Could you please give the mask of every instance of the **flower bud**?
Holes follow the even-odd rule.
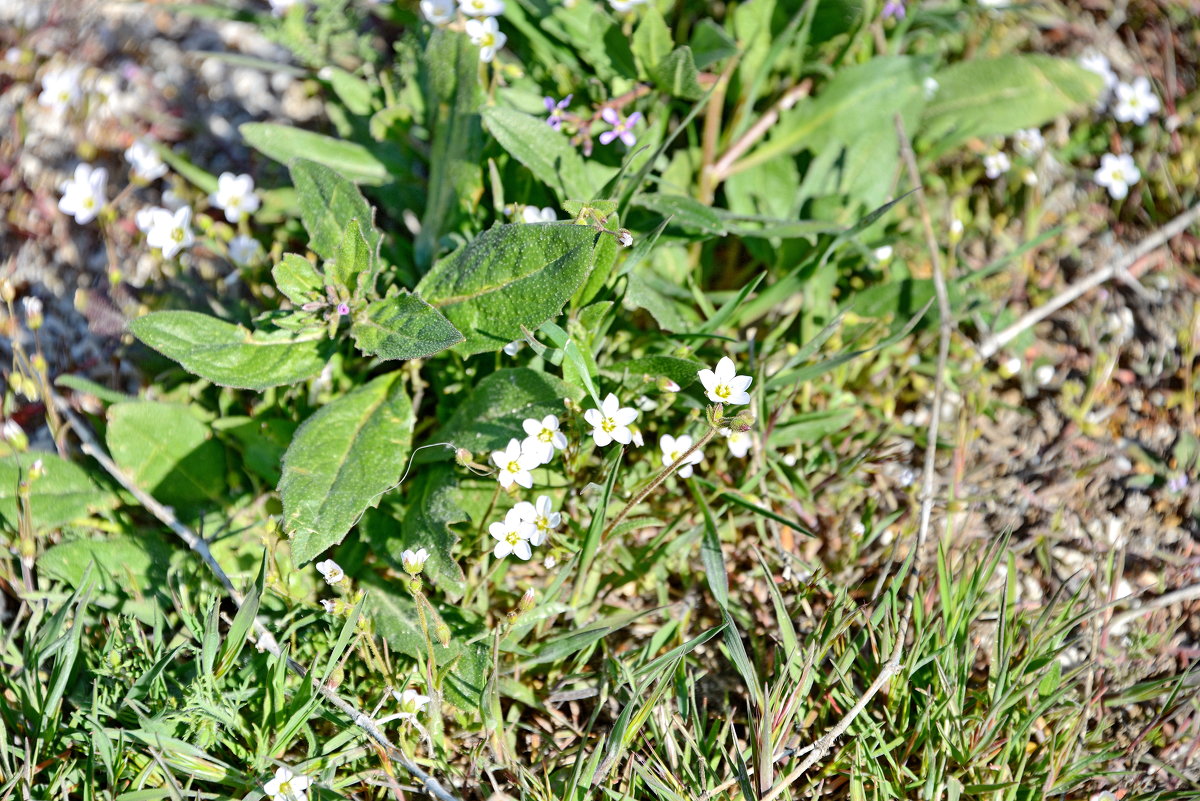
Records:
[[[665,377],[660,377],[657,382],[657,385],[660,391],[676,393],[680,391],[680,387],[677,383],[670,379]]]
[[[445,622],[439,620],[434,627],[434,636],[443,647],[448,647],[450,642],[450,630]]]
[[[531,587],[529,587],[522,596],[518,604],[518,608],[519,612],[524,613],[531,611],[535,605],[535,590]]]
[[[617,231],[617,240],[620,245],[624,247],[631,247],[633,243],[633,237],[631,232],[627,229],[622,228]]]
[[[326,306],[325,301],[311,301],[301,306],[301,310],[307,312],[315,312]]]
[[[25,451],[28,447],[28,439],[23,429],[16,421],[9,419],[4,422],[0,429],[0,438],[11,446],[13,450],[21,452]],[[16,379],[20,374],[14,374],[11,378]]]
[[[26,325],[32,332],[37,330],[43,325],[43,305],[41,300],[34,296],[28,296],[22,299],[22,303],[26,319]]]
[[[456,462],[459,466],[468,467],[473,463],[473,455],[467,448],[456,448],[455,455]]]
[[[15,288],[11,282],[6,279],[0,281],[0,298],[6,303],[11,303],[15,300],[16,294]]]
[[[723,427],[723,404],[718,403],[710,405],[706,408],[706,415],[709,425],[714,428],[718,428]]]
[[[755,418],[752,412],[745,408],[732,418],[730,427],[737,431],[745,432],[751,430],[755,422]]]
[[[32,464],[29,470],[29,478],[30,482],[38,480],[45,475],[45,469],[42,459],[39,458]]]

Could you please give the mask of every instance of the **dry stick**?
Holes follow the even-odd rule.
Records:
[[[809,93],[812,85],[811,80],[806,79],[789,90],[744,133],[717,161],[711,169],[712,184],[714,188],[732,175],[744,169],[745,165],[735,163],[749,148],[763,137],[779,118],[782,112],[788,110]]]
[[[55,395],[52,402],[63,411],[70,426],[80,439],[82,452],[92,457],[140,503],[198,554],[220,582],[239,609],[244,599],[212,555],[205,540],[177,519],[171,510],[160,503],[131,480],[111,459],[99,445],[88,427],[62,398]],[[389,740],[372,718],[341,697],[324,683],[316,683],[316,689],[327,701],[344,714],[379,746],[388,757],[399,764],[416,779],[422,782],[424,791],[442,801],[459,801],[433,777],[413,762]],[[255,618],[254,627],[258,636],[257,645],[277,658],[283,655],[275,637],[262,621]],[[287,663],[289,669],[303,679],[311,674],[307,668],[289,657]]]
[[[1113,616],[1109,624],[1110,628],[1117,627],[1150,612],[1170,606],[1200,599],[1200,584],[1195,584],[1148,600],[1140,606]]]
[[[809,754],[803,762],[780,781],[761,801],[770,801],[779,796],[795,781],[826,756],[836,741],[863,711],[871,700],[901,669],[901,661],[924,563],[924,553],[930,525],[935,494],[935,465],[950,340],[953,325],[946,283],[930,215],[922,192],[917,192],[917,198],[933,273],[933,278],[939,313],[939,343],[933,400],[924,456],[922,493],[918,528],[916,535],[912,573],[909,577],[905,603],[892,653],[876,678],[858,700],[836,724],[810,746]],[[921,187],[920,177],[913,152],[900,116],[895,115],[895,124],[903,158],[907,166],[909,177],[914,186]]]
[[[1142,241],[1123,257],[1076,283],[1069,286],[1045,304],[1028,312],[1010,326],[984,340],[979,347],[980,356],[989,358],[1023,332],[1092,289],[1116,277],[1124,276],[1133,265],[1200,220],[1200,203],[1173,219],[1160,229]]]

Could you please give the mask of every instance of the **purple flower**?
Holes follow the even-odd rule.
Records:
[[[1177,493],[1183,492],[1188,485],[1188,478],[1184,475],[1178,475],[1168,480],[1166,487],[1170,492]]]
[[[337,306],[337,312],[339,316],[347,316],[350,312],[350,306],[346,303],[342,303]]]
[[[547,119],[547,124],[555,130],[560,130],[564,117],[564,111],[569,106],[574,94],[568,94],[563,100],[556,102],[551,96],[544,97],[544,103],[549,115]]]
[[[635,112],[623,120],[615,109],[609,107],[602,110],[601,116],[603,120],[612,126],[612,130],[603,132],[599,136],[600,144],[607,145],[618,138],[628,147],[633,147],[638,139],[631,129],[643,118],[641,112]]]
[[[884,6],[881,15],[884,19],[891,17],[898,19],[905,19],[906,13],[905,0],[888,0]]]

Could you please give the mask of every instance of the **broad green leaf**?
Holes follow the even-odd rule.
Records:
[[[137,535],[119,534],[97,538],[78,539],[53,546],[37,559],[38,573],[77,588],[81,585],[89,565],[95,564],[107,588],[111,590],[118,589],[133,596],[151,593],[164,586],[171,549],[154,532],[144,531]]]
[[[360,286],[360,277],[370,269],[371,259],[367,243],[362,234],[358,220],[353,219],[347,222],[335,260],[326,264],[326,272],[336,290],[345,287],[351,297],[357,296]]]
[[[329,167],[300,157],[290,164],[290,173],[298,195],[303,223],[310,238],[309,247],[324,259],[335,259],[342,244],[345,231],[351,220],[357,220],[367,246],[372,264],[378,255],[381,235],[373,226],[373,211],[355,184]]]
[[[645,271],[636,271],[629,274],[625,295],[625,301],[633,306],[646,309],[663,330],[675,332],[686,331],[694,324],[687,319],[695,316],[690,307],[673,299],[671,290],[675,289],[662,279]]]
[[[288,252],[272,269],[272,275],[279,291],[297,307],[314,300],[325,300],[324,290],[325,282],[324,278],[314,265],[302,256]]]
[[[109,509],[116,505],[116,497],[98,486],[83,468],[48,452],[32,451],[0,458],[0,520],[6,528],[16,531],[18,523],[18,483],[28,477],[29,469],[37,459],[41,459],[43,475],[30,484],[30,505],[32,521],[35,529],[56,528],[82,517],[95,510]]]
[[[674,50],[654,68],[652,77],[659,89],[673,96],[689,100],[698,100],[705,94],[698,81],[698,73],[690,47],[684,46]]]
[[[380,185],[388,182],[390,178],[387,168],[365,147],[357,143],[319,134],[284,124],[251,122],[240,125],[239,130],[246,142],[264,155],[286,165],[296,159],[307,159],[325,166],[350,181],[370,185]]]
[[[482,110],[483,119],[488,131],[509,154],[532,172],[534,176],[552,189],[561,201],[572,199],[586,200],[592,197],[596,188],[590,181],[583,157],[562,133],[553,129],[544,120],[507,108],[489,107]]]
[[[620,247],[615,236],[601,235],[598,240],[593,253],[593,267],[584,283],[572,298],[572,308],[576,309],[585,306],[593,301],[605,286],[616,262]],[[619,217],[614,213],[608,219],[608,224],[613,227],[619,227]]]
[[[334,344],[315,334],[298,337],[286,331],[251,331],[211,316],[189,311],[166,311],[151,313],[130,322],[130,330],[144,343],[177,362],[190,372],[222,386],[259,390],[286,384],[293,384],[316,375],[325,366]]]
[[[653,67],[660,64],[672,51],[673,37],[661,14],[654,4],[648,4],[646,9],[632,36],[631,49],[638,67],[639,77],[643,79],[649,79]]]
[[[356,314],[350,331],[356,345],[363,353],[386,359],[403,359],[424,358],[464,341],[462,334],[437,310],[416,295],[405,292],[396,296],[372,302]]]
[[[484,232],[462,248],[438,262],[416,287],[419,295],[438,308],[467,339],[455,347],[463,356],[495,350],[522,336],[522,327],[532,330],[558,314],[586,277],[592,265],[596,231],[590,227],[564,223],[501,225]]]
[[[225,477],[225,455],[223,447],[213,438],[209,427],[194,416],[183,405],[145,401],[119,403],[109,408],[106,443],[114,461],[141,488],[163,503],[169,505],[194,505],[202,502],[225,503],[228,499]]]
[[[933,75],[940,87],[925,108],[921,124],[928,135],[939,139],[940,147],[947,147],[971,137],[1010,134],[1021,128],[1039,127],[1062,115],[1091,108],[1103,87],[1103,79],[1070,60],[1038,54],[1011,54],[991,59],[972,59],[954,64]]]
[[[382,494],[397,485],[407,463],[414,420],[412,405],[404,389],[401,373],[397,371],[380,376],[325,406],[303,422],[285,455],[279,490],[283,505],[284,527],[291,540],[293,559],[299,565],[307,562],[342,540],[367,507],[375,506]]]
[[[452,442],[457,447],[464,447],[476,454],[505,447],[511,438],[523,439],[526,435],[520,423],[527,418],[540,418],[549,414],[564,415],[563,400],[569,397],[577,399],[583,394],[551,375],[527,368],[510,368],[496,371],[479,382],[466,400],[460,404],[437,438]]]
[[[678,384],[682,389],[697,380],[699,370],[708,367],[704,364],[694,360],[668,356],[648,356],[614,363],[610,367],[604,368],[606,372],[616,374],[627,373],[634,377],[643,376],[651,380],[661,377],[667,378]]]
[[[414,247],[416,262],[421,271],[427,270],[437,254],[442,236],[454,228],[476,202],[482,191],[481,155],[483,148],[482,126],[478,109],[482,98],[479,75],[478,49],[463,34],[437,29],[430,36],[421,64],[424,70],[425,85],[423,89],[428,100],[426,127],[432,134],[425,211]]]
[[[726,227],[722,218],[714,209],[686,196],[654,193],[639,195],[633,199],[633,205],[650,210],[665,218],[670,218],[670,224],[708,234],[723,236],[726,232]]]
[[[327,66],[321,70],[321,77],[329,82],[330,86],[343,104],[352,114],[363,116],[372,113],[375,92],[370,83],[341,68],[334,66]]]

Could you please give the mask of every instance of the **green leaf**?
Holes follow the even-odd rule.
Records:
[[[271,270],[277,289],[297,307],[314,300],[325,299],[324,291],[325,283],[324,278],[314,265],[302,256],[288,252]]]
[[[424,358],[464,341],[462,334],[437,310],[416,295],[404,292],[396,296],[373,302],[356,314],[350,331],[356,345],[363,353],[386,359],[405,359]]]
[[[669,286],[659,277],[644,271],[636,271],[629,274],[625,295],[626,302],[638,307],[646,309],[662,329],[673,332],[688,331],[693,324],[685,317],[685,313],[692,318],[691,308],[680,303],[672,297]]]
[[[724,220],[714,209],[686,196],[653,193],[636,196],[632,201],[633,205],[652,211],[665,218],[670,218],[670,224],[708,234],[723,236],[727,231]]]
[[[335,260],[326,264],[326,272],[336,290],[344,287],[350,297],[357,297],[360,286],[360,277],[370,269],[371,257],[367,243],[362,234],[358,220],[352,219],[347,222]]]
[[[0,520],[4,527],[16,531],[18,523],[18,483],[27,476],[30,468],[38,458],[42,461],[43,475],[30,484],[30,506],[33,525],[37,530],[56,528],[86,515],[93,510],[109,509],[116,505],[116,497],[98,486],[83,468],[48,452],[32,451],[0,458]]]
[[[684,46],[674,50],[654,68],[652,77],[659,89],[673,96],[689,100],[698,100],[705,94],[698,81],[698,73],[690,47]]]
[[[583,394],[551,375],[526,368],[511,368],[496,371],[479,382],[466,400],[461,403],[445,426],[439,438],[453,442],[456,447],[464,447],[476,454],[505,447],[511,438],[524,439],[525,435],[521,423],[525,418],[540,418],[549,414],[562,415],[564,411],[563,400],[569,397],[577,399]]]
[[[544,120],[507,108],[489,107],[482,110],[483,120],[488,130],[506,152],[531,171],[535,177],[551,188],[561,201],[592,198],[596,188],[589,179],[584,159],[564,134],[551,128]]]
[[[106,443],[114,461],[141,488],[163,503],[169,505],[192,505],[204,501],[224,503],[228,500],[225,479],[225,456],[223,447],[213,439],[209,427],[193,416],[184,405],[141,401],[116,404],[109,408]]]
[[[52,546],[37,559],[37,567],[40,574],[77,588],[81,585],[89,565],[95,564],[109,589],[118,590],[133,596],[150,593],[164,586],[171,549],[156,535],[150,532],[143,532],[138,535],[118,534],[95,539],[79,539]]]
[[[616,374],[627,373],[633,376],[643,376],[653,380],[659,377],[667,378],[684,388],[698,379],[698,370],[705,369],[707,365],[694,360],[668,356],[649,356],[613,363],[610,367],[604,368],[606,372]]]
[[[395,532],[394,520],[390,521],[384,547],[393,564],[402,566],[401,555],[405,549],[426,548],[430,555],[423,572],[441,592],[452,598],[460,598],[466,590],[465,576],[452,554],[459,537],[449,526],[470,520],[458,503],[458,485],[454,469],[445,463],[424,468],[415,478],[413,488],[409,490],[409,504],[401,522],[399,536]]]
[[[992,59],[974,59],[956,63],[935,74],[939,89],[923,110],[922,127],[945,148],[975,136],[1008,135],[1022,128],[1039,127],[1062,115],[1087,109],[1093,106],[1103,87],[1103,79],[1070,60],[1038,54],[1011,54]]]
[[[323,334],[298,337],[287,331],[251,331],[208,315],[186,311],[167,311],[151,313],[130,322],[130,330],[144,343],[183,366],[186,370],[221,386],[258,390],[305,380],[321,372],[332,351],[333,343],[325,339]]]
[[[590,351],[584,351],[560,326],[548,321],[538,330],[548,337],[551,341],[563,354],[563,376],[566,381],[582,388],[592,397],[597,409],[602,405],[595,383],[598,373],[598,367]]]
[[[417,286],[417,293],[439,309],[467,339],[455,347],[463,356],[495,350],[522,336],[522,327],[532,330],[558,314],[586,277],[592,265],[596,231],[590,227],[564,224],[501,225],[484,232],[462,248],[438,262]]]
[[[268,157],[287,165],[295,159],[308,159],[329,168],[348,181],[370,185],[381,185],[391,180],[387,168],[365,147],[356,143],[315,133],[284,124],[251,122],[242,124],[238,129],[248,144]]]
[[[673,43],[673,37],[662,16],[654,4],[648,4],[646,10],[632,36],[631,47],[638,68],[639,78],[650,78],[651,68],[661,63],[670,54]]]
[[[340,542],[366,509],[376,504],[383,493],[396,486],[407,464],[414,420],[412,407],[399,371],[383,375],[326,405],[302,423],[285,455],[279,490],[283,505],[284,526],[291,540],[293,558],[297,565],[307,563],[326,549]]]
[[[343,242],[344,232],[352,220],[357,220],[367,245],[372,265],[377,258],[382,237],[373,224],[373,211],[356,185],[329,167],[300,157],[290,164],[289,170],[298,195],[302,220],[310,238],[309,247],[324,259],[335,259]]]
[[[327,80],[340,101],[353,114],[363,116],[372,113],[375,92],[370,83],[341,68],[334,66],[326,66],[321,72],[321,77]]]

